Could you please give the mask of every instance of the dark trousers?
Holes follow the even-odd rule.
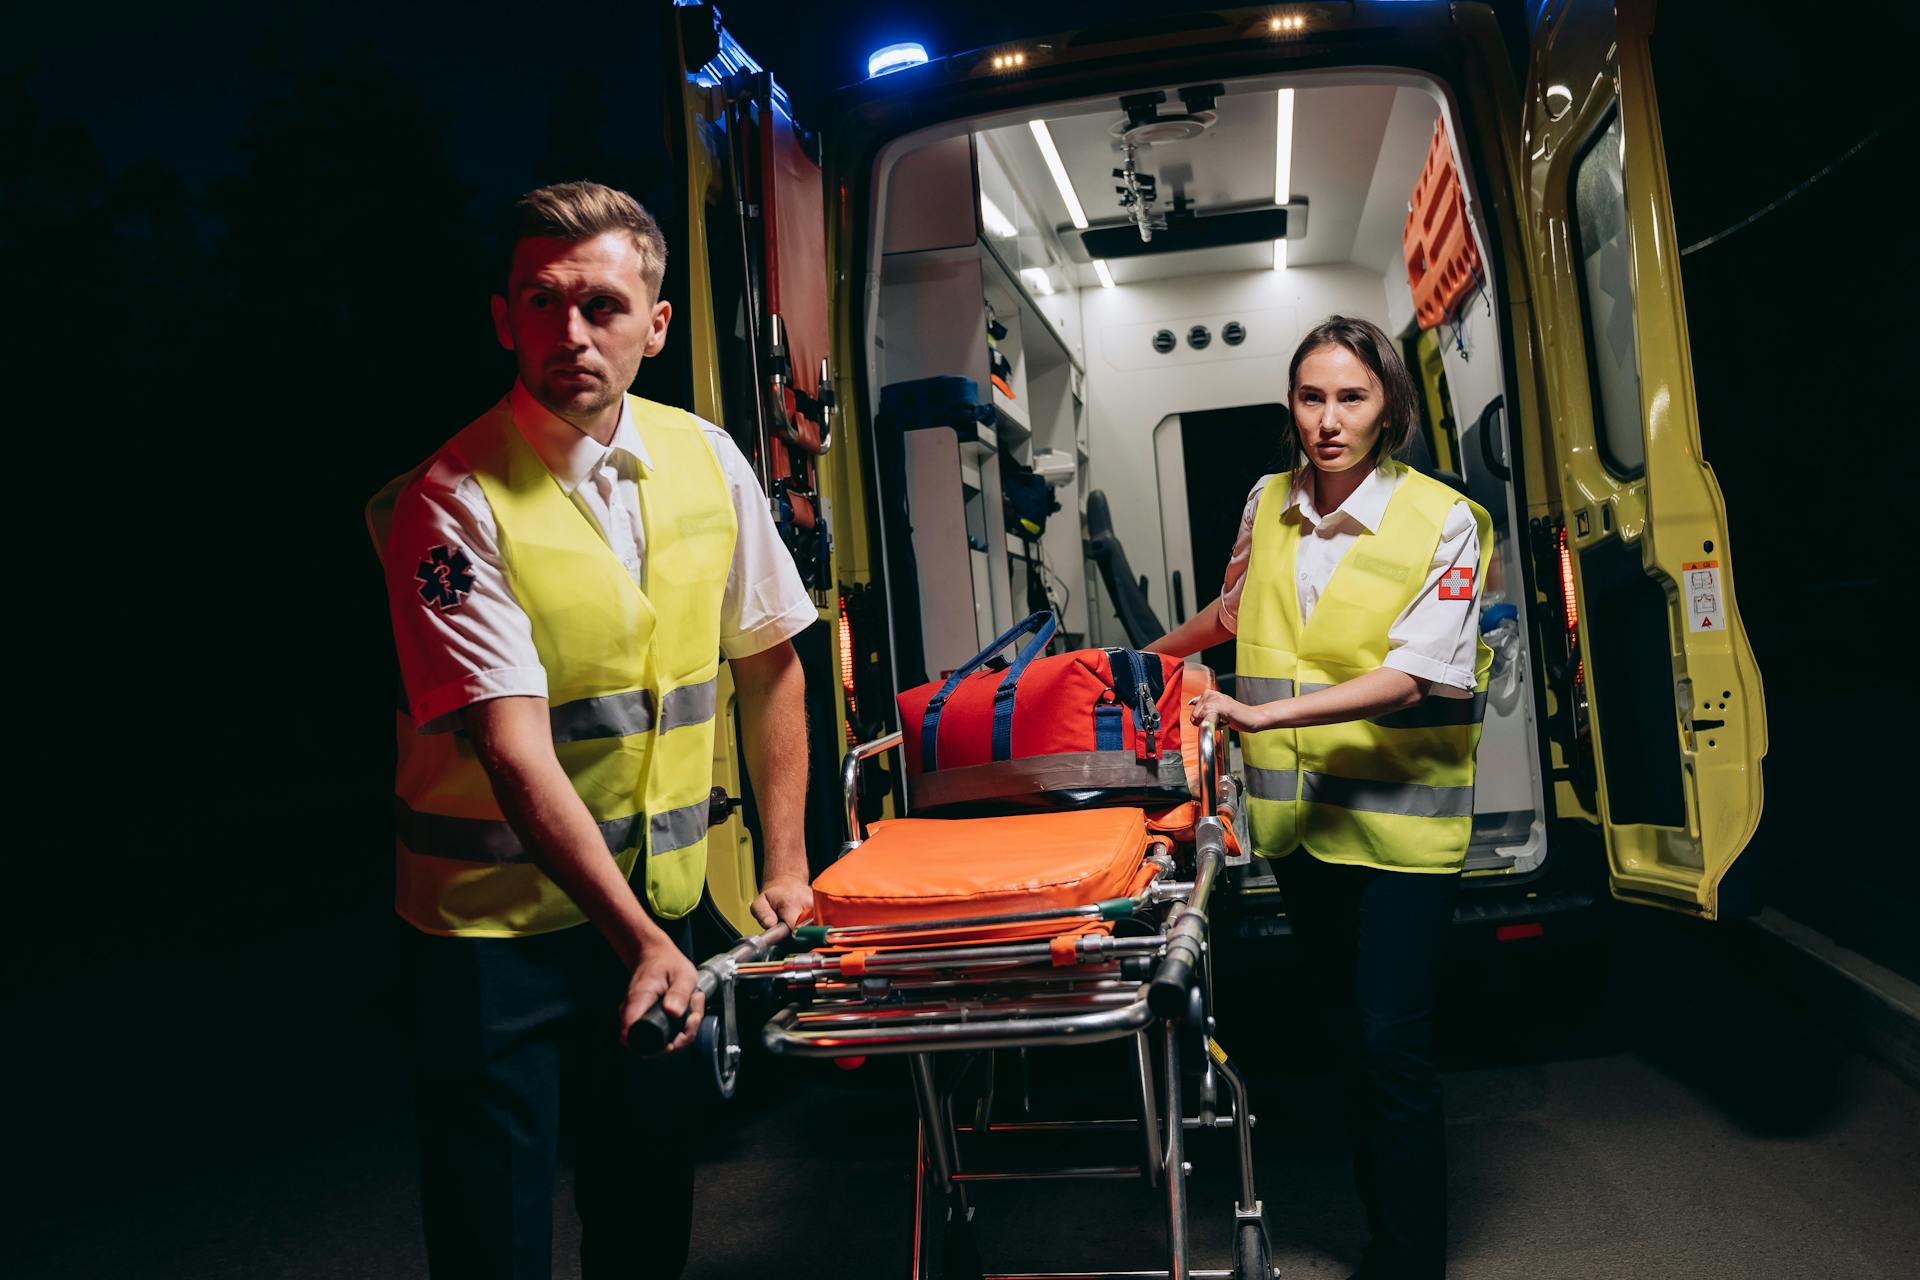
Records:
[[[1421,874],[1325,863],[1300,850],[1279,862],[1276,869],[1293,926],[1340,1059],[1359,1191],[1372,1235],[1363,1275],[1400,1279],[1444,1276],[1447,1226],[1446,1164],[1441,1093],[1434,1058],[1435,1003],[1440,964],[1459,881],[1459,874]]]
[[[435,1280],[547,1280],[551,1273],[555,1167],[564,1074],[576,1151],[575,1203],[581,1222],[582,1271],[586,1277],[674,1277],[686,1264],[692,1205],[691,1052],[646,1061],[620,1047],[616,1022],[629,974],[595,928],[584,924],[548,934],[502,939],[448,938],[412,932],[417,1023],[417,1098],[423,1215],[430,1271]],[[663,923],[685,951],[691,947],[690,923]]]

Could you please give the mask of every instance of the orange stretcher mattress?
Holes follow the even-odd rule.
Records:
[[[1183,685],[1180,713],[1185,718],[1189,713],[1188,701],[1218,687],[1214,671],[1208,666],[1190,662],[1183,668]],[[1201,735],[1196,727],[1183,723],[1181,750],[1189,793],[1197,799],[1201,793],[1199,740]],[[1224,769],[1224,761],[1216,761],[1216,778]]]
[[[876,822],[867,839],[813,881],[816,920],[832,926],[877,925],[1070,907],[1133,894],[1140,885],[1149,836],[1143,812],[1132,808],[1109,808],[952,820],[904,818]]]

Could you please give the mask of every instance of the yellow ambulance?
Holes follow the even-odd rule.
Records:
[[[950,669],[1035,607],[1056,609],[1070,645],[1139,645],[1213,597],[1248,488],[1272,466],[1285,424],[1286,360],[1302,333],[1332,312],[1367,317],[1398,338],[1422,392],[1423,428],[1410,460],[1484,505],[1496,529],[1479,622],[1497,657],[1482,739],[1461,923],[1521,939],[1612,895],[1715,919],[1750,907],[1736,863],[1759,822],[1766,721],[1761,679],[1742,629],[1724,501],[1700,446],[1678,257],[1648,51],[1652,0],[1541,0],[1504,26],[1487,4],[1358,1],[1181,13],[1064,31],[960,53],[900,46],[874,51],[868,78],[837,93],[819,120],[799,122],[777,80],[780,49],[744,50],[711,5],[678,4],[667,21],[680,75],[668,127],[685,206],[664,211],[679,269],[669,274],[690,409],[732,430],[759,467],[776,515],[821,611],[803,642],[814,723],[808,842],[820,859],[840,846],[840,755],[891,728],[892,692]],[[756,885],[750,805],[713,839],[708,887],[721,915],[743,928]],[[961,378],[978,412],[932,424],[914,406]],[[715,780],[737,795],[746,789],[732,741],[721,735]],[[1241,886],[1254,914],[1267,884],[1254,868]]]

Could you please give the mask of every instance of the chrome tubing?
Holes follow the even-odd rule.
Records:
[[[994,1182],[998,1183],[1036,1181],[1081,1180],[1132,1180],[1141,1176],[1141,1169],[1130,1166],[1084,1166],[1080,1167],[1063,1167],[1016,1171],[997,1171],[968,1173],[958,1172],[952,1175],[952,1180],[958,1184]]]
[[[956,1171],[945,1122],[945,1114],[934,1080],[932,1059],[927,1053],[917,1053],[912,1056],[910,1063],[923,1135],[928,1139],[936,1189],[944,1193],[952,1189],[952,1174]]]
[[[1237,1207],[1242,1214],[1257,1213],[1261,1205],[1255,1193],[1253,1160],[1251,1148],[1251,1129],[1255,1120],[1249,1110],[1247,1091],[1243,1078],[1217,1043],[1208,1038],[1208,1047],[1221,1077],[1226,1081],[1233,1100],[1235,1136],[1238,1149],[1241,1196]]]
[[[1103,1119],[1056,1121],[994,1122],[983,1129],[977,1125],[958,1125],[958,1132],[970,1133],[1105,1132],[1133,1132],[1141,1126],[1138,1117],[1129,1119]],[[1230,1116],[1220,1116],[1210,1123],[1188,1115],[1183,1120],[1184,1129],[1191,1131],[1206,1129],[1224,1130],[1235,1127],[1235,1118]]]
[[[946,970],[978,966],[1023,966],[1037,963],[1054,964],[1050,943],[1015,943],[877,952],[865,958],[865,972],[874,974],[900,970]],[[841,976],[841,959],[804,953],[781,962],[744,964],[738,969],[742,976],[782,978],[795,981]],[[1076,958],[1080,961],[1157,955],[1172,939],[1160,936],[1115,939],[1102,934],[1088,934],[1076,939]]]
[[[770,1018],[763,1031],[763,1043],[771,1053],[805,1057],[824,1057],[1013,1048],[1057,1042],[1091,1043],[1123,1037],[1141,1031],[1155,1020],[1145,995],[1140,993],[1123,1006],[1084,1013],[1027,1019],[1007,1019],[893,1026],[840,1028],[827,1032],[808,1032],[795,1029],[798,1008],[790,1005]]]
[[[841,778],[847,818],[847,843],[843,846],[842,855],[864,841],[864,832],[859,815],[859,765],[862,761],[900,745],[902,741],[902,733],[897,730],[878,739],[854,746],[844,757]]]
[[[985,1273],[979,1280],[1166,1280],[1170,1273],[1165,1270],[1128,1270],[1124,1271],[1083,1271],[1065,1272],[1061,1271],[1006,1273]],[[1236,1280],[1234,1271],[1227,1269],[1201,1268],[1187,1271],[1188,1280]]]
[[[1162,1028],[1166,1090],[1166,1179],[1168,1199],[1169,1238],[1169,1280],[1187,1280],[1190,1265],[1187,1219],[1186,1163],[1184,1157],[1184,1125],[1182,1121],[1181,1079],[1179,1057],[1179,1028],[1171,1023]]]
[[[891,992],[969,991],[984,987],[999,989],[1014,985],[1035,986],[1058,992],[1123,991],[1129,995],[1138,991],[1139,982],[1120,979],[1110,968],[1082,966],[1070,977],[1063,980],[1057,972],[1034,969],[996,971],[990,980],[961,977],[922,977],[911,975],[883,975]],[[814,981],[812,999],[823,1004],[836,1000],[858,1004],[867,1003],[869,998],[860,979],[841,980],[820,978]]]
[[[1075,999],[1038,997],[1026,1000],[952,1002],[926,1005],[890,1005],[872,1008],[810,1009],[797,1014],[796,1023],[808,1029],[835,1026],[898,1024],[916,1021],[924,1022],[945,1018],[971,1018],[1054,1013],[1066,1006],[1115,1006],[1127,1004],[1134,997],[1129,993],[1114,992],[1086,995]]]
[[[1166,951],[1148,986],[1155,1014],[1164,1019],[1184,1017],[1206,947],[1207,908],[1215,878],[1224,858],[1224,832],[1218,818],[1206,817],[1197,823],[1196,848],[1196,873],[1193,894],[1166,931]]]
[[[1167,952],[1149,983],[1155,1014],[1167,1020],[1185,1014],[1206,946],[1207,913],[1213,884],[1226,856],[1225,829],[1216,812],[1218,798],[1213,783],[1213,764],[1217,756],[1218,718],[1210,716],[1203,722],[1199,739],[1203,813],[1196,822],[1196,871],[1191,894],[1184,908],[1176,908],[1176,917],[1167,929]]]
[[[1200,760],[1201,799],[1203,815],[1211,817],[1216,814],[1218,807],[1215,770],[1219,749],[1219,726],[1217,716],[1209,716],[1200,724],[1198,741]]]
[[[1144,1030],[1134,1036],[1134,1055],[1136,1060],[1141,1109],[1140,1124],[1144,1148],[1143,1167],[1149,1186],[1158,1186],[1164,1171],[1164,1152],[1161,1145],[1160,1124],[1152,1066],[1150,1042]]]

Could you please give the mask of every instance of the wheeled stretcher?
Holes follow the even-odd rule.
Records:
[[[1168,1256],[1163,1268],[1133,1271],[991,1273],[1037,1280],[1042,1276],[1271,1277],[1262,1204],[1254,1189],[1248,1095],[1241,1075],[1212,1033],[1206,966],[1208,912],[1235,842],[1232,778],[1216,782],[1221,736],[1210,720],[1186,754],[1198,799],[1169,814],[1129,806],[966,818],[889,820],[865,829],[858,814],[861,763],[900,744],[899,732],[854,748],[842,767],[850,837],[840,859],[814,882],[817,920],[794,931],[779,925],[703,963],[697,976],[707,1009],[696,1051],[711,1054],[718,1090],[730,1096],[741,1059],[735,986],[740,980],[771,979],[780,1004],[761,1036],[771,1053],[805,1058],[907,1055],[919,1119],[912,1276],[987,1280],[973,1239],[971,1183],[1072,1178],[1141,1180],[1164,1191]],[[1133,1118],[993,1125],[991,1114],[996,1051],[1122,1042]],[[1232,1132],[1239,1174],[1232,1270],[1194,1270],[1189,1260],[1187,1134],[1203,1128]],[[1140,1164],[1006,1169],[975,1168],[961,1138],[1001,1129],[1138,1133]],[[955,1090],[984,1057],[986,1094],[969,1125],[955,1125]],[[637,1048],[659,1047],[679,1030],[657,1005],[629,1033]],[[1190,667],[1188,687],[1205,687],[1211,673]]]

